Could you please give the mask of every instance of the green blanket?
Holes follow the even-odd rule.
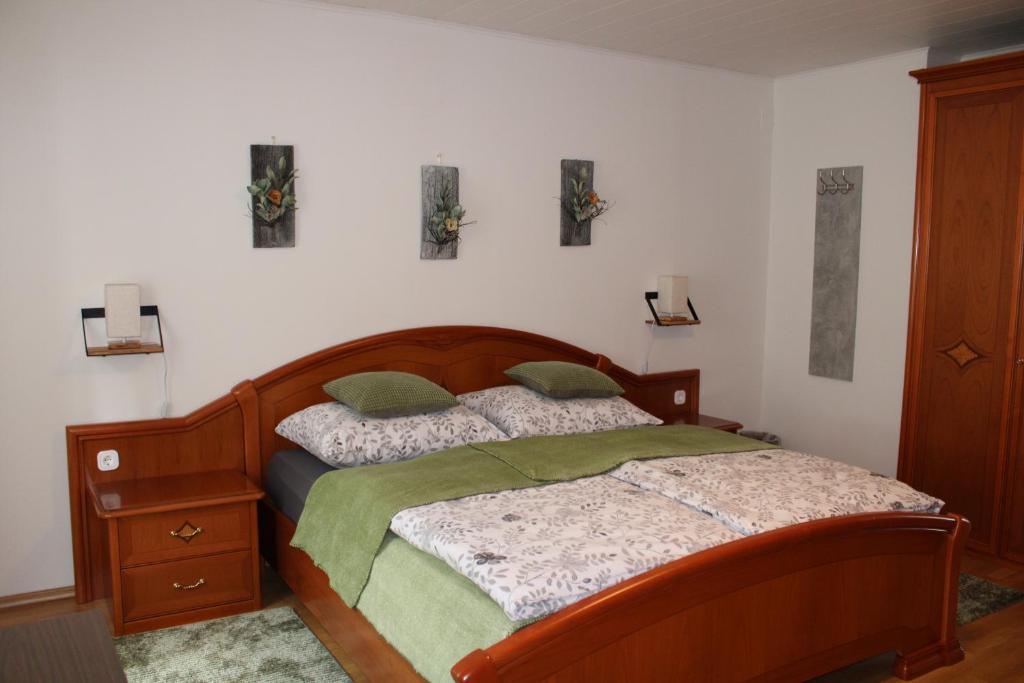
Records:
[[[532,480],[539,482],[557,482],[597,475],[611,470],[628,461],[662,457],[750,451],[774,447],[762,442],[704,427],[679,425],[662,427],[644,427],[566,436],[541,436],[528,439],[474,444],[473,448],[497,458]]]
[[[405,657],[421,676],[433,683],[452,683],[450,668],[465,655],[477,649],[486,649],[529,623],[511,621],[499,605],[469,579],[454,570],[444,561],[412,546],[389,531],[376,557],[369,577],[358,603],[358,609],[382,636]]]
[[[640,427],[582,435],[531,438],[458,447],[404,462],[337,470],[320,477],[312,487],[291,544],[305,551],[328,576],[332,587],[349,606],[356,606],[393,516],[406,508],[479,494],[544,485],[604,473],[630,460],[727,452],[738,452],[773,448],[767,444],[720,431],[694,426]]]

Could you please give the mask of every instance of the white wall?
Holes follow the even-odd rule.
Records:
[[[160,305],[171,366],[172,415],[185,413],[227,392],[234,383],[331,344],[390,329],[445,323],[496,324],[537,331],[601,352],[635,371],[642,365],[648,341],[642,292],[664,273],[690,274],[692,295],[706,324],[688,331],[658,330],[650,370],[701,367],[705,410],[750,422],[759,415],[767,229],[772,83],[765,79],[311,4],[249,0],[5,0],[0,7],[0,291],[1,336],[0,448],[0,596],[72,583],[63,427],[70,423],[154,417],[161,400],[161,358],[84,358],[78,308],[101,305],[104,282],[140,282],[145,302]],[[300,175],[297,248],[254,251],[246,209],[250,144],[271,141],[294,145]],[[419,167],[439,153],[461,169],[462,200],[478,224],[467,229],[457,262],[419,261]],[[598,190],[617,203],[587,249],[558,247],[559,158],[595,158]]]
[[[894,474],[897,464],[910,277],[915,182],[919,87],[907,71],[925,66],[926,49],[779,79],[775,83],[771,215],[764,362],[762,425],[780,434],[786,446],[847,461],[887,474]],[[854,375],[852,383],[808,375],[814,237],[816,168],[864,165],[859,287]]]

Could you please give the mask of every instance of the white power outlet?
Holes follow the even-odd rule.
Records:
[[[684,405],[686,401],[686,390],[677,390],[674,394],[674,403],[677,405]]]
[[[97,455],[97,466],[100,471],[109,471],[118,469],[119,465],[119,453],[115,450],[102,450]]]

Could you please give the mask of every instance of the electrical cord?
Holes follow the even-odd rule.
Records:
[[[645,355],[645,359],[641,369],[641,374],[648,374],[650,358],[652,353],[655,335],[654,334],[654,324],[648,326],[649,330],[649,337]]]
[[[169,374],[169,362],[166,344],[161,355],[163,359],[163,400],[159,408],[160,417],[164,418],[168,416],[170,409]],[[163,338],[163,334],[161,329],[161,338]],[[158,318],[158,325],[161,324]]]

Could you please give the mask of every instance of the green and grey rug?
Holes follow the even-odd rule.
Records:
[[[115,640],[115,645],[130,683],[351,683],[351,679],[317,638],[290,607],[283,607],[123,637]]]
[[[351,683],[351,679],[291,608],[283,607],[123,637],[114,641],[130,683]],[[1002,609],[1024,599],[1024,593],[965,573],[960,576],[958,624],[962,625]]]
[[[1024,592],[996,584],[967,573],[961,573],[959,580],[959,595],[957,617],[957,625],[963,625],[1003,609],[1024,599]]]

